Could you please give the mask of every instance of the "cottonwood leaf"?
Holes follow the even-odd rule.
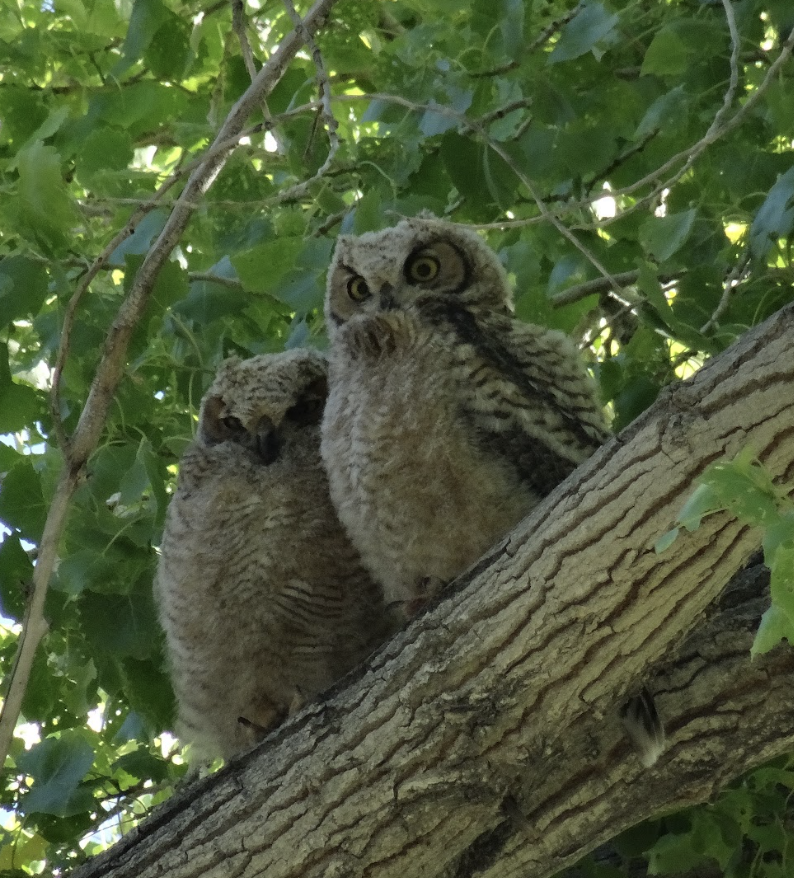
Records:
[[[41,813],[64,817],[73,815],[90,809],[94,800],[89,791],[78,787],[92,766],[94,758],[93,748],[76,732],[66,731],[55,737],[48,738],[35,745],[18,759],[18,767],[33,779],[31,790],[20,798],[20,811],[26,814]]]

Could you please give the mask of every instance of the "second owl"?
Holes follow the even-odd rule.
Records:
[[[314,697],[365,657],[388,633],[380,595],[343,531],[332,508],[319,453],[319,424],[327,390],[326,360],[314,351],[299,350],[224,362],[202,403],[198,434],[181,461],[177,489],[168,510],[156,585],[161,620],[166,633],[170,667],[179,709],[179,735],[197,746],[200,757],[229,756],[245,748],[305,700]]]

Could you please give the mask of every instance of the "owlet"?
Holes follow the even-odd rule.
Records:
[[[495,253],[474,232],[460,226],[425,216],[402,221],[392,229],[339,239],[329,274],[325,311],[330,337],[330,393],[323,424],[322,452],[335,505],[364,562],[384,588],[386,602],[414,602],[455,577],[473,563],[608,437],[595,389],[572,342],[561,333],[514,319],[507,276]]]
[[[330,392],[323,421],[322,455],[329,477],[332,499],[366,566],[383,588],[387,603],[400,602],[408,613],[440,587],[468,568],[609,437],[596,391],[572,342],[562,333],[514,319],[512,298],[506,274],[495,253],[472,230],[422,215],[380,232],[339,239],[329,272],[325,310],[331,345],[329,364]],[[656,759],[663,734],[649,694],[648,705],[636,698],[628,705],[625,720],[647,765]]]
[[[327,392],[327,366],[320,353],[295,349],[282,354],[225,360],[202,402],[198,434],[181,461],[177,487],[167,514],[156,587],[179,714],[179,736],[195,745],[202,757],[230,756],[246,747],[300,704],[321,692],[365,657],[388,634],[380,595],[339,523],[332,506],[320,457],[320,421]]]

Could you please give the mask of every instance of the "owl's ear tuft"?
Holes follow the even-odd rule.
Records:
[[[326,375],[321,375],[316,378],[304,389],[296,403],[288,409],[285,415],[286,419],[301,426],[319,423],[322,417],[323,411],[328,394],[328,381]]]

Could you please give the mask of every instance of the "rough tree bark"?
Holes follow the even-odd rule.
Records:
[[[429,611],[402,632],[321,702],[309,706],[255,749],[214,776],[186,788],[119,844],[76,873],[81,878],[134,878],[373,876],[469,876],[541,878],[572,863],[599,843],[662,807],[679,807],[707,798],[729,777],[794,746],[794,652],[785,647],[750,663],[747,611],[711,609],[709,626],[682,645],[682,640],[758,546],[760,535],[724,514],[713,515],[658,556],[652,546],[669,528],[705,466],[749,445],[776,477],[790,481],[794,466],[794,307],[790,305],[711,362],[692,379],[669,389],[647,413],[587,462]],[[669,746],[653,770],[643,772],[616,718],[620,704],[650,678],[668,731]]]

